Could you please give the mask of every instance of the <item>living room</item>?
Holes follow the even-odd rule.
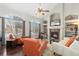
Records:
[[[79,3],[0,3],[0,28],[1,26],[0,31],[0,42],[1,52],[0,54],[4,56],[4,55],[9,56],[79,56],[79,51],[78,53],[79,45],[78,47],[79,43],[79,18],[78,20],[79,16]],[[3,49],[3,53],[2,51]]]

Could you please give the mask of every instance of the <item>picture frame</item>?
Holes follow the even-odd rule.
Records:
[[[60,26],[61,25],[61,21],[60,14],[59,13],[55,13],[51,15],[50,18],[50,26]]]

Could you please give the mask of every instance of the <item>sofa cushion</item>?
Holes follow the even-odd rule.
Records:
[[[38,40],[39,46],[45,45],[44,46],[43,48],[46,49],[47,47],[47,45],[48,41],[46,40]]]
[[[75,40],[70,46],[70,48],[74,49],[75,50],[79,51],[79,41]]]
[[[74,41],[76,38],[76,36],[74,34],[73,36],[69,38],[65,45],[65,46],[69,47]]]
[[[38,49],[40,46],[39,41],[35,39],[30,38],[26,38],[22,40],[24,41],[22,42],[26,42],[24,43],[29,44],[33,46],[33,47]]]
[[[40,41],[35,39],[36,40],[37,48],[39,48],[41,46]]]
[[[44,47],[48,45],[44,42],[47,42],[42,40],[30,38],[24,38],[23,41],[23,45],[24,43],[23,48],[23,54],[29,56],[35,56],[42,55],[44,50],[46,50],[43,48],[46,48]],[[45,46],[45,44],[46,44],[46,45]]]

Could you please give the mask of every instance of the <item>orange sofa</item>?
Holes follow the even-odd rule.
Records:
[[[49,42],[45,40],[41,40],[29,38],[23,38],[23,54],[27,56],[42,56],[43,55],[43,51],[47,48],[47,43]]]

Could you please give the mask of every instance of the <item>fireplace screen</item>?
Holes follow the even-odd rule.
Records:
[[[50,32],[50,41],[59,42],[60,39],[59,38],[60,29],[51,29]]]

